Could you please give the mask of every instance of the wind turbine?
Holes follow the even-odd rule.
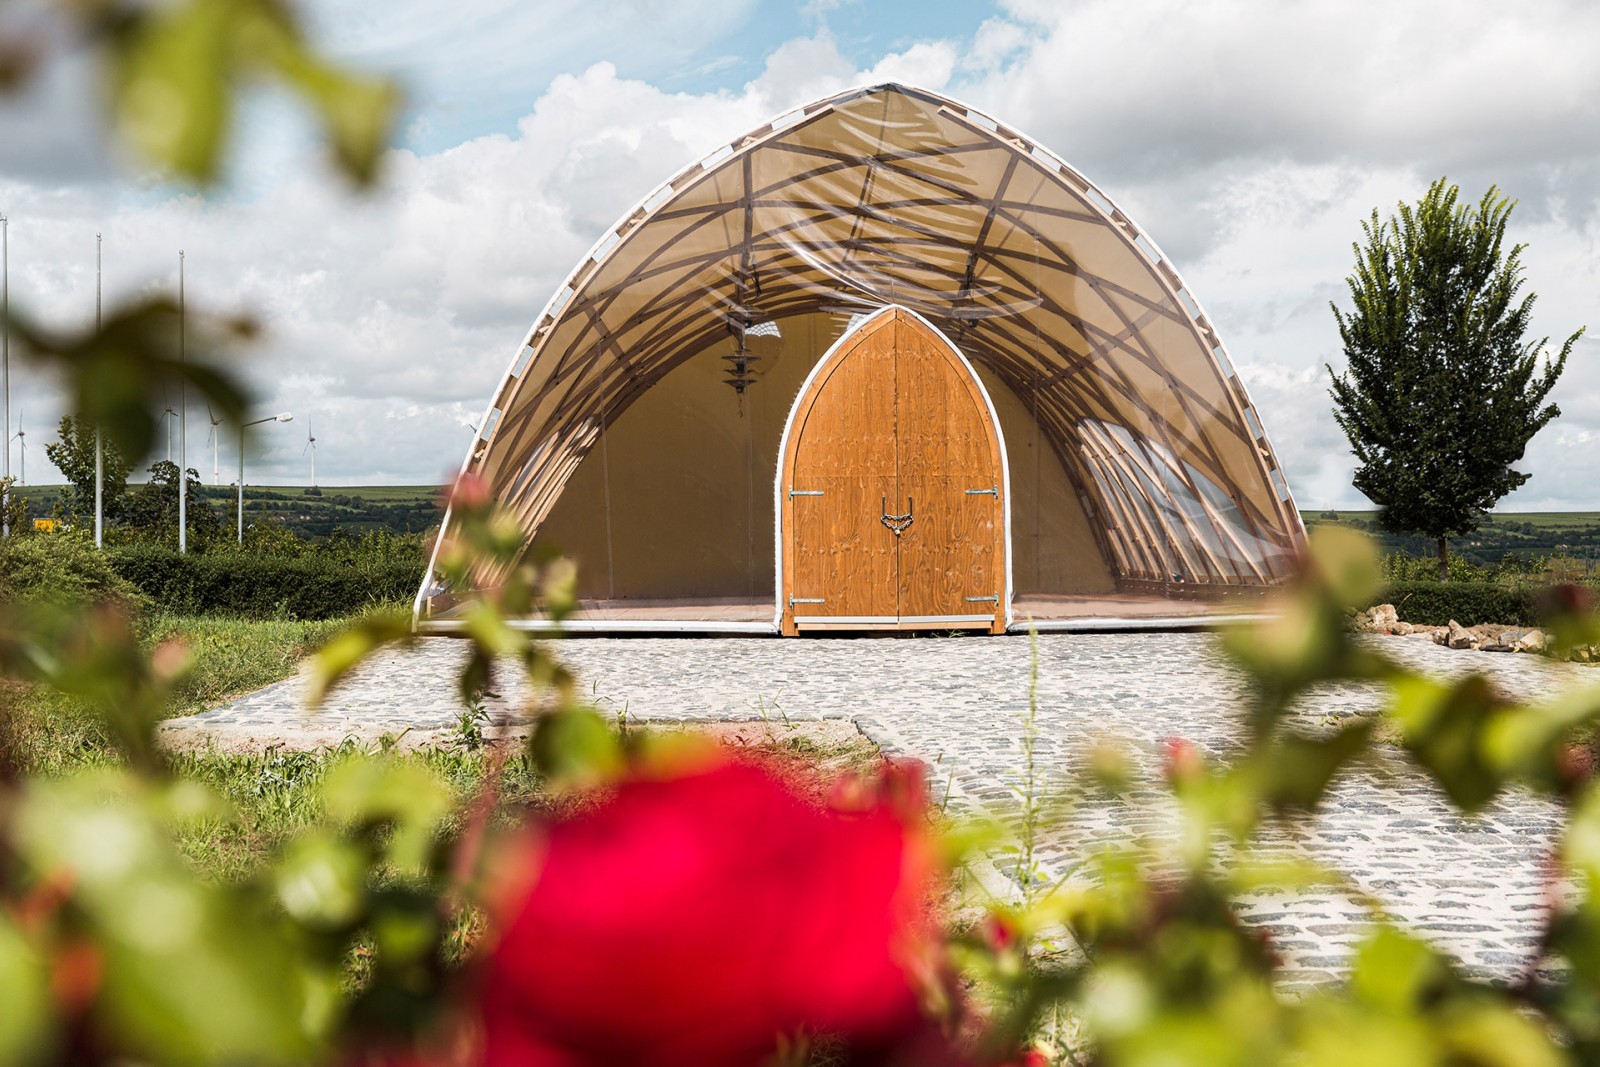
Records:
[[[309,415],[308,418],[308,433],[307,444],[303,452],[303,456],[309,453],[311,466],[311,488],[317,488],[316,465],[316,450],[315,446],[316,440],[311,428]]]
[[[224,421],[215,416],[208,404],[207,408],[210,425],[210,442],[213,447],[213,471],[214,485],[220,485],[220,467],[218,455],[219,441],[217,427]]]
[[[19,410],[18,422],[19,430],[13,435],[12,440],[18,441],[20,450],[19,479],[19,484],[26,485],[25,463],[26,459],[26,435],[23,426],[22,414]]]

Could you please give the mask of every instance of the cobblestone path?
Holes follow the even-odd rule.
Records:
[[[1003,815],[1017,812],[1030,677],[1030,641],[1014,637],[929,639],[584,639],[565,642],[560,651],[600,706],[638,721],[850,719],[889,754],[917,756],[933,765],[938,791],[949,790],[951,808]],[[1527,966],[1546,893],[1545,864],[1559,817],[1554,806],[1525,794],[1508,797],[1480,817],[1462,817],[1396,752],[1386,751],[1374,764],[1344,779],[1315,821],[1267,835],[1263,847],[1318,859],[1341,870],[1408,927],[1448,951],[1474,972],[1507,981]],[[1181,736],[1223,753],[1238,739],[1239,681],[1216,659],[1209,634],[1046,635],[1039,637],[1036,761],[1060,795],[1070,763],[1097,737],[1133,746],[1146,770],[1154,772],[1164,740]],[[426,737],[450,730],[459,718],[452,679],[462,645],[445,637],[375,658],[313,718],[303,713],[299,678],[265,688],[228,706],[168,724],[174,742],[315,745],[409,729]],[[1292,981],[1315,981],[1341,970],[1366,914],[1343,894],[1331,892],[1257,897],[1245,905],[1248,921],[1270,928],[1290,965]],[[1093,843],[1164,833],[1165,811],[1136,801],[1085,801],[1066,823],[1047,826],[1038,842],[1046,873],[1060,878]],[[1452,651],[1418,638],[1388,638],[1383,649],[1431,672],[1489,670],[1506,690],[1529,696],[1584,677],[1600,682],[1600,671],[1554,665],[1530,656]],[[1358,685],[1322,688],[1297,712],[1311,724],[1373,708],[1375,692]],[[510,684],[491,710],[502,723],[523,695]]]

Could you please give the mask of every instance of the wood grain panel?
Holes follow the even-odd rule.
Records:
[[[916,520],[900,538],[898,604],[901,617],[991,614],[1003,629],[1004,563],[1004,504],[998,440],[978,387],[944,341],[919,320],[904,315],[896,322],[899,483],[904,495],[916,502]],[[968,490],[994,489],[993,495],[968,494]],[[995,601],[968,599],[993,596]]]
[[[785,630],[793,632],[793,616],[895,616],[897,591],[895,538],[879,521],[882,502],[897,495],[896,465],[893,331],[886,322],[871,322],[850,343],[842,347],[815,380],[797,415],[788,482],[782,489],[788,534],[785,605]],[[821,602],[790,605],[790,600]]]
[[[985,616],[981,626],[1000,632],[1004,626],[1004,480],[998,435],[976,379],[940,335],[914,316],[897,308],[873,317],[837,347],[796,406],[781,488],[784,531],[784,633],[797,633],[796,616],[880,619],[885,626],[917,627],[928,617]],[[898,538],[882,521],[883,512],[901,514],[913,511],[915,519]]]

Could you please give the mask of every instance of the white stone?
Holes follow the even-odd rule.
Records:
[[[1452,619],[1448,624],[1445,644],[1451,649],[1473,649],[1477,647],[1477,641],[1474,635],[1467,629],[1461,626],[1456,620]]]

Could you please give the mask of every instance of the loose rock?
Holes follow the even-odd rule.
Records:
[[[1366,614],[1371,626],[1378,632],[1393,632],[1400,622],[1397,611],[1393,604],[1384,603],[1370,608]]]
[[[1456,620],[1452,619],[1448,623],[1446,639],[1444,643],[1451,649],[1474,649],[1478,647],[1477,641],[1473,633],[1460,625]]]
[[[1546,636],[1540,629],[1532,629],[1522,634],[1515,642],[1515,646],[1518,651],[1528,653],[1537,653],[1543,651],[1547,642]]]

